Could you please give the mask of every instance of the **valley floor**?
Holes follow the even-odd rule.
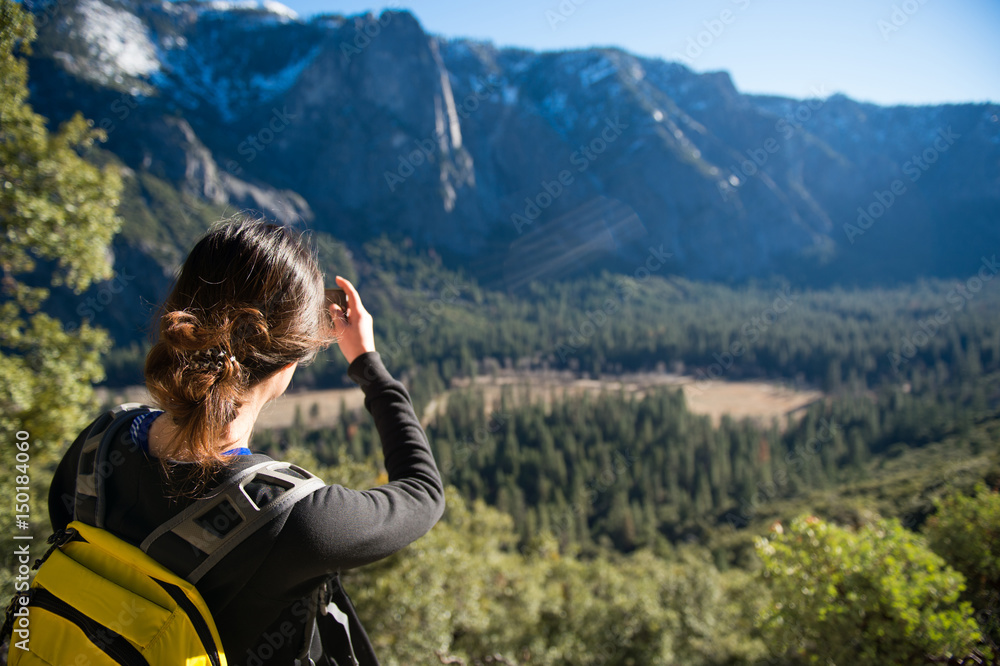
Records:
[[[783,426],[787,415],[799,414],[806,406],[824,397],[821,391],[796,389],[777,382],[749,381],[701,380],[691,376],[655,372],[626,374],[594,380],[566,372],[512,370],[454,381],[452,390],[462,390],[474,386],[483,391],[487,409],[498,409],[503,392],[516,404],[543,402],[547,405],[562,398],[605,391],[630,393],[640,398],[650,389],[669,386],[682,387],[690,412],[710,416],[716,425],[727,414],[736,419],[751,418],[766,424],[776,417]],[[343,408],[353,411],[363,409],[363,394],[359,388],[291,392],[263,408],[257,426],[264,429],[285,428],[293,424],[297,409],[306,427],[324,427],[336,424]],[[114,389],[98,388],[98,396],[103,404],[150,401],[146,388],[140,385]],[[446,407],[450,390],[431,399],[420,418],[425,425]]]

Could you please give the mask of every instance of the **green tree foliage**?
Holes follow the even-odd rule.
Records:
[[[893,520],[875,519],[854,531],[809,516],[795,519],[788,528],[757,542],[757,551],[764,565],[762,573],[773,598],[760,618],[764,633],[776,655],[801,663],[846,664],[924,664],[929,657],[969,656],[981,638],[969,603],[958,600],[965,585],[963,577],[926,546],[925,541]]]
[[[13,470],[15,432],[28,432],[31,476],[35,486],[31,494],[37,499],[48,486],[43,469],[92,417],[95,400],[91,385],[104,377],[99,355],[109,347],[105,333],[85,323],[68,328],[39,310],[53,287],[67,287],[79,293],[93,283],[112,275],[106,249],[121,223],[114,213],[121,190],[121,180],[115,171],[97,169],[80,157],[102,135],[78,114],[50,134],[43,119],[28,105],[27,70],[23,56],[35,34],[30,16],[13,0],[0,0],[0,226],[3,230],[0,245],[0,377],[0,439],[3,443],[4,470]],[[7,498],[0,509],[0,524],[13,525],[12,506],[14,473],[4,473],[0,482],[0,494]],[[34,506],[32,527],[43,532],[49,527]]]
[[[931,548],[967,579],[969,587],[967,597],[976,609],[981,628],[990,640],[995,653],[1000,643],[1000,492],[989,490],[985,484],[978,484],[974,495],[952,494],[936,502],[937,513],[928,520],[925,530]]]
[[[626,555],[608,548],[593,548],[584,554],[575,544],[559,544],[564,529],[572,529],[574,514],[562,522],[557,512],[526,537],[512,517],[449,486],[446,516],[429,534],[387,560],[345,573],[345,583],[385,664],[451,663],[463,664],[727,664],[731,666],[762,663],[919,664],[928,656],[967,655],[980,646],[971,607],[959,597],[964,579],[927,548],[920,537],[894,521],[874,520],[856,532],[813,519],[793,521],[784,534],[761,542],[765,576],[734,568],[720,572],[707,549],[690,545],[642,547]],[[301,433],[302,448],[283,449],[280,443],[291,439],[264,432],[255,435],[255,449],[268,441],[272,455],[295,461],[329,481],[365,488],[379,482],[377,438],[369,427],[345,417],[335,428]],[[451,466],[463,466],[484,452],[506,424],[519,422],[524,413],[511,409],[452,451]],[[482,400],[471,394],[459,393],[455,405],[464,401],[471,411],[457,410],[456,422],[461,430],[484,416]],[[937,473],[961,477],[965,466],[983,467],[980,459],[956,455],[959,446],[944,442],[952,457]],[[972,552],[989,552],[988,532],[970,530],[968,543]],[[359,465],[348,452],[357,439],[367,462]],[[863,510],[839,508],[846,518],[864,519]],[[607,492],[613,493],[614,477],[606,475]],[[875,479],[873,487],[879,493],[889,490]],[[802,431],[818,435],[815,423]],[[339,461],[326,467],[319,458]],[[556,440],[540,447],[556,449]]]
[[[955,494],[936,501],[937,513],[929,519],[925,531],[932,548],[971,581],[976,580],[978,588],[1000,590],[1000,492],[990,490],[982,483],[975,488],[974,496]]]
[[[916,408],[913,395],[890,393],[876,401],[844,397],[816,406],[783,430],[726,420],[718,427],[688,413],[676,391],[650,392],[642,399],[616,393],[555,402],[545,409],[504,398],[498,411],[488,415],[482,393],[463,390],[449,393],[446,407],[428,430],[442,470],[452,481],[445,518],[425,537],[391,558],[348,574],[347,585],[385,663],[700,664],[800,663],[827,648],[827,643],[807,643],[838,629],[845,636],[838,663],[919,663],[925,653],[944,658],[948,641],[976,637],[969,606],[958,597],[962,579],[897,522],[856,534],[836,527],[838,539],[805,550],[821,570],[809,570],[814,579],[846,585],[843,597],[827,597],[828,624],[819,624],[799,579],[762,578],[731,566],[719,552],[681,544],[686,540],[745,539],[776,515],[792,515],[824,498],[817,509],[840,520],[862,522],[868,505],[907,515],[907,525],[920,525],[931,503],[926,493],[952,487],[970,489],[995,464],[1000,421],[987,421],[963,435],[917,447],[900,447],[898,436],[933,411]],[[329,481],[360,488],[372,484],[378,469],[378,437],[368,416],[343,413],[335,426],[309,431],[302,424],[285,432],[261,431],[253,445],[316,470]],[[679,525],[677,507],[694,510],[699,475],[713,501],[726,501],[726,478],[749,503],[736,512],[752,529],[730,530],[722,513]],[[626,532],[630,516],[642,545],[626,555],[611,548],[616,534]],[[859,473],[852,463],[851,438],[866,450],[872,441],[877,451]],[[504,470],[504,447],[511,432],[517,436],[519,470]],[[788,563],[803,551],[799,543],[786,539]],[[752,550],[738,562],[749,570],[759,566]],[[901,647],[890,655],[877,647],[890,640]],[[295,441],[303,448],[284,450],[281,444]]]
[[[760,588],[743,573],[719,574],[701,551],[688,553],[680,560],[668,561],[647,550],[624,556],[610,554],[587,560],[561,554],[551,535],[539,534],[525,551],[515,549],[518,536],[510,517],[477,501],[469,503],[449,487],[446,516],[431,533],[389,559],[349,574],[344,581],[385,664],[449,663],[528,663],[552,666],[645,665],[680,663],[695,665],[749,663],[765,654],[762,642],[750,636]]]
[[[366,244],[357,261],[372,268],[361,272],[378,328],[379,342],[396,370],[434,363],[440,366],[443,380],[472,374],[468,359],[496,364],[581,370],[595,375],[672,366],[701,378],[781,377],[809,382],[832,392],[849,392],[908,382],[914,395],[939,391],[957,377],[969,382],[966,389],[951,385],[955,397],[974,398],[976,379],[1000,369],[1000,291],[994,281],[975,291],[957,291],[954,282],[935,280],[877,290],[800,291],[781,284],[749,284],[736,287],[654,276],[640,282],[626,276],[612,274],[530,285],[514,293],[493,289],[446,267],[436,257],[407,248],[407,242],[383,238]]]
[[[445,405],[427,425],[428,434],[446,479],[469,497],[480,498],[513,514],[518,529],[530,534],[529,521],[545,523],[563,542],[585,542],[576,523],[583,519],[592,538],[605,537],[622,552],[656,544],[658,534],[676,541],[708,525],[745,528],[768,503],[863,478],[870,472],[870,455],[915,450],[958,428],[950,406],[894,389],[882,391],[875,402],[867,397],[843,396],[811,405],[799,419],[789,419],[784,427],[726,418],[715,428],[708,417],[691,414],[680,389],[648,389],[641,398],[613,391],[555,400],[550,404],[522,404],[507,398],[489,420],[482,393],[472,389],[452,390]]]
[[[122,223],[114,214],[121,188],[120,178],[113,170],[98,170],[79,156],[102,135],[78,114],[51,134],[46,128],[45,119],[34,113],[27,101],[26,64],[19,54],[25,52],[35,33],[30,18],[20,5],[9,0],[0,0],[0,222],[3,232],[0,259],[3,275],[0,323],[0,373],[5,378],[0,394],[0,435],[8,443],[16,430],[28,430],[41,447],[56,451],[79,430],[94,403],[90,384],[104,378],[98,355],[106,348],[106,337],[85,323],[72,331],[38,310],[53,286],[66,286],[79,293],[93,282],[112,276],[106,248]]]

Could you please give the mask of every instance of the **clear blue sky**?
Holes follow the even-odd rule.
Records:
[[[684,61],[696,71],[728,70],[741,91],[803,97],[814,95],[811,91],[841,92],[859,100],[887,104],[918,104],[972,101],[1000,101],[1000,0],[659,0],[491,0],[485,3],[455,0],[378,0],[374,4],[358,0],[283,0],[303,17],[319,12],[356,14],[392,6],[410,8],[428,32],[447,37],[468,37],[504,46],[520,46],[542,51],[602,45],[615,45],[637,54]]]

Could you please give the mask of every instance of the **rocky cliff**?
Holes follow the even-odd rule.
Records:
[[[131,188],[132,196],[149,199],[149,178],[212,210],[259,209],[288,222],[297,221],[353,244],[383,233],[427,247],[491,283],[508,287],[600,268],[634,271],[654,248],[671,255],[660,271],[729,282],[778,274],[813,284],[861,284],[970,273],[982,255],[1000,249],[1000,106],[984,104],[889,108],[859,103],[818,85],[811,100],[742,95],[725,72],[698,74],[678,63],[642,58],[612,48],[541,54],[431,35],[405,10],[356,16],[324,15],[304,21],[276,2],[169,2],[133,0],[56,0],[32,5],[41,32],[31,70],[33,105],[56,122],[78,108],[109,132],[106,147],[144,187]],[[146,254],[166,268],[184,237],[137,243],[144,233],[133,223],[130,240],[118,252]],[[165,229],[175,224],[169,213],[146,206]]]

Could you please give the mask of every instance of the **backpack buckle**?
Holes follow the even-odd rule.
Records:
[[[326,615],[328,612],[328,605],[332,598],[332,593],[329,587],[329,580],[325,580],[319,587],[316,592],[316,598],[317,608],[320,615]]]
[[[67,527],[54,533],[47,538],[47,543],[52,544],[49,549],[45,552],[41,558],[35,560],[32,569],[36,570],[46,561],[53,551],[61,547],[70,541],[78,537],[80,533],[74,528]]]

